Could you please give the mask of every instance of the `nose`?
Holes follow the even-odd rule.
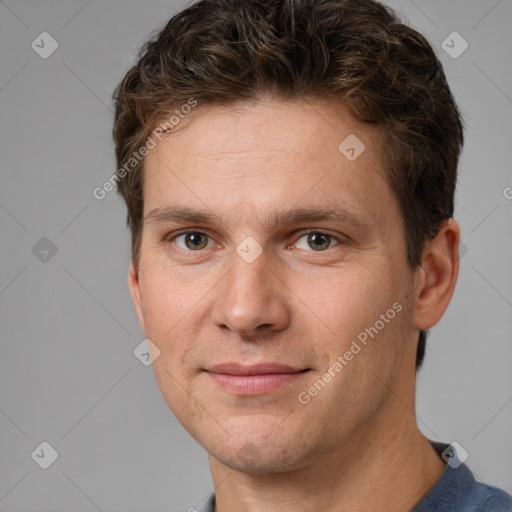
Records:
[[[269,267],[269,261],[264,250],[255,261],[249,262],[244,260],[237,252],[233,253],[231,269],[215,289],[217,293],[213,307],[213,321],[217,327],[244,336],[259,336],[270,331],[278,331],[287,327],[290,320],[290,313],[287,298],[287,288],[279,276],[277,266]]]

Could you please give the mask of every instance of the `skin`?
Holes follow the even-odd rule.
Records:
[[[217,512],[251,511],[410,511],[432,487],[446,466],[418,428],[414,411],[415,389],[415,358],[418,330],[430,328],[440,320],[452,297],[459,269],[459,227],[453,219],[446,220],[435,238],[425,245],[421,266],[413,271],[407,265],[403,221],[397,202],[386,181],[378,150],[378,129],[355,121],[341,102],[313,100],[286,102],[264,96],[255,104],[201,106],[149,153],[145,160],[144,221],[139,268],[129,267],[129,285],[142,330],[160,351],[152,365],[164,398],[185,429],[208,451],[215,487]],[[276,390],[257,396],[239,396],[218,386],[204,370],[214,364],[233,362],[247,365],[271,361],[311,370]],[[297,400],[300,392],[307,391],[350,348],[352,341],[397,302],[403,307],[306,405]],[[337,204],[349,209],[365,222],[309,221],[265,227],[271,211],[328,207]],[[215,220],[205,223],[150,220],[156,210],[177,205],[211,212]],[[363,154],[350,162],[337,147],[349,134],[355,134],[366,146]],[[254,238],[263,252],[250,264],[235,250],[248,237]],[[330,235],[320,250],[308,239],[308,229]],[[199,249],[181,234],[185,229],[204,233]]]

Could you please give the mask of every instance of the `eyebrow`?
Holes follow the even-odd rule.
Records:
[[[309,208],[301,208],[290,210],[280,210],[272,211],[262,223],[264,229],[270,231],[279,226],[285,226],[310,222],[326,221],[335,223],[346,224],[356,227],[367,227],[377,224],[375,220],[341,205],[337,205]],[[212,225],[222,223],[219,216],[211,213],[207,210],[197,210],[189,207],[177,205],[154,209],[144,217],[144,224],[158,225],[172,222],[198,224],[208,224]]]

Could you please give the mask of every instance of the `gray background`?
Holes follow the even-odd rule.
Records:
[[[206,454],[177,423],[160,394],[151,370],[132,354],[142,339],[128,292],[126,274],[129,261],[129,237],[124,225],[125,208],[113,191],[101,202],[91,195],[115,170],[111,134],[113,89],[130,66],[140,43],[186,3],[179,1],[81,1],[0,0],[0,225],[2,234],[0,276],[1,345],[0,366],[0,511],[174,511],[197,507],[212,487]],[[424,433],[433,440],[458,441],[469,453],[468,463],[478,478],[512,492],[512,343],[512,199],[512,143],[511,0],[445,1],[389,1],[435,45],[467,124],[467,140],[460,166],[456,211],[465,248],[457,290],[445,316],[430,334],[425,365],[418,378],[418,421]],[[43,60],[30,46],[43,31],[48,31],[60,46],[51,56]],[[45,440],[60,454],[48,469],[41,469],[30,455]],[[442,41],[456,30],[470,45],[456,60],[442,50]],[[45,236],[57,247],[56,255],[42,253],[45,241],[34,247]]]

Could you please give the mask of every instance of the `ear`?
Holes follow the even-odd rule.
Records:
[[[130,290],[131,295],[138,318],[141,330],[145,334],[145,328],[141,302],[141,292],[139,280],[137,271],[134,264],[132,259],[129,267],[128,276],[128,283]]]
[[[452,218],[444,222],[435,238],[427,242],[423,252],[421,265],[415,276],[414,303],[414,313],[413,322],[416,329],[425,330],[430,328],[438,322],[446,310],[453,295],[459,271],[459,256],[460,228],[457,222]]]

